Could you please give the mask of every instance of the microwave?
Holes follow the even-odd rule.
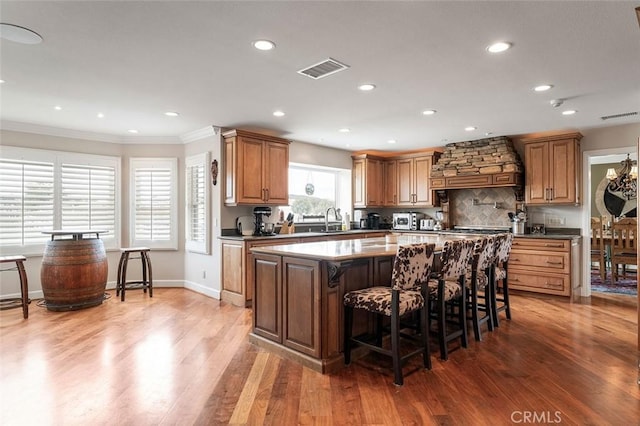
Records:
[[[393,230],[406,230],[410,231],[419,229],[419,222],[425,215],[421,213],[411,212],[405,213],[393,213]]]

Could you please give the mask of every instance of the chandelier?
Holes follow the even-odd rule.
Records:
[[[609,181],[608,188],[611,192],[621,192],[624,197],[628,200],[637,197],[637,181],[638,173],[637,162],[630,159],[629,154],[627,154],[627,158],[621,162],[622,167],[617,173],[614,168],[610,168],[607,170],[606,177]]]

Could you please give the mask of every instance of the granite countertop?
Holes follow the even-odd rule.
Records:
[[[354,259],[387,256],[395,256],[399,245],[419,243],[432,243],[436,245],[436,250],[441,250],[446,240],[475,238],[475,236],[464,234],[451,234],[445,235],[431,234],[423,235],[404,235],[373,238],[301,243],[251,248],[251,252],[258,253],[303,258],[315,260],[341,261]]]
[[[291,238],[300,238],[337,235],[357,235],[375,233],[385,233],[390,231],[388,230],[358,229],[356,230],[321,232],[301,232],[290,234],[278,234],[263,236],[244,236],[235,234],[229,235],[223,235],[218,238],[221,239],[228,240],[251,241],[257,240],[262,241],[272,239],[277,240]]]

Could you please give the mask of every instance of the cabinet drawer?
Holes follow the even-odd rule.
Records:
[[[512,250],[509,260],[509,269],[514,268],[518,270],[523,269],[529,269],[538,271],[542,270],[543,271],[561,273],[570,273],[570,257],[569,253],[554,253],[542,254],[527,252],[521,252],[516,250]]]
[[[533,273],[525,271],[515,270],[509,267],[508,276],[508,284],[510,289],[522,290],[549,294],[569,296],[570,292],[570,276],[568,275],[540,273],[540,272]]]
[[[555,251],[569,251],[571,244],[571,240],[559,240],[540,238],[537,239],[533,238],[520,238],[518,237],[513,239],[512,250],[516,251],[525,250],[542,250],[546,251],[550,250]]]

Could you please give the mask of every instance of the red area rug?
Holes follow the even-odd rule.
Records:
[[[609,273],[604,283],[597,271],[591,273],[591,288],[593,292],[599,292],[614,293],[632,295],[637,295],[637,280],[629,278],[621,278],[613,285],[611,281],[611,274]]]

